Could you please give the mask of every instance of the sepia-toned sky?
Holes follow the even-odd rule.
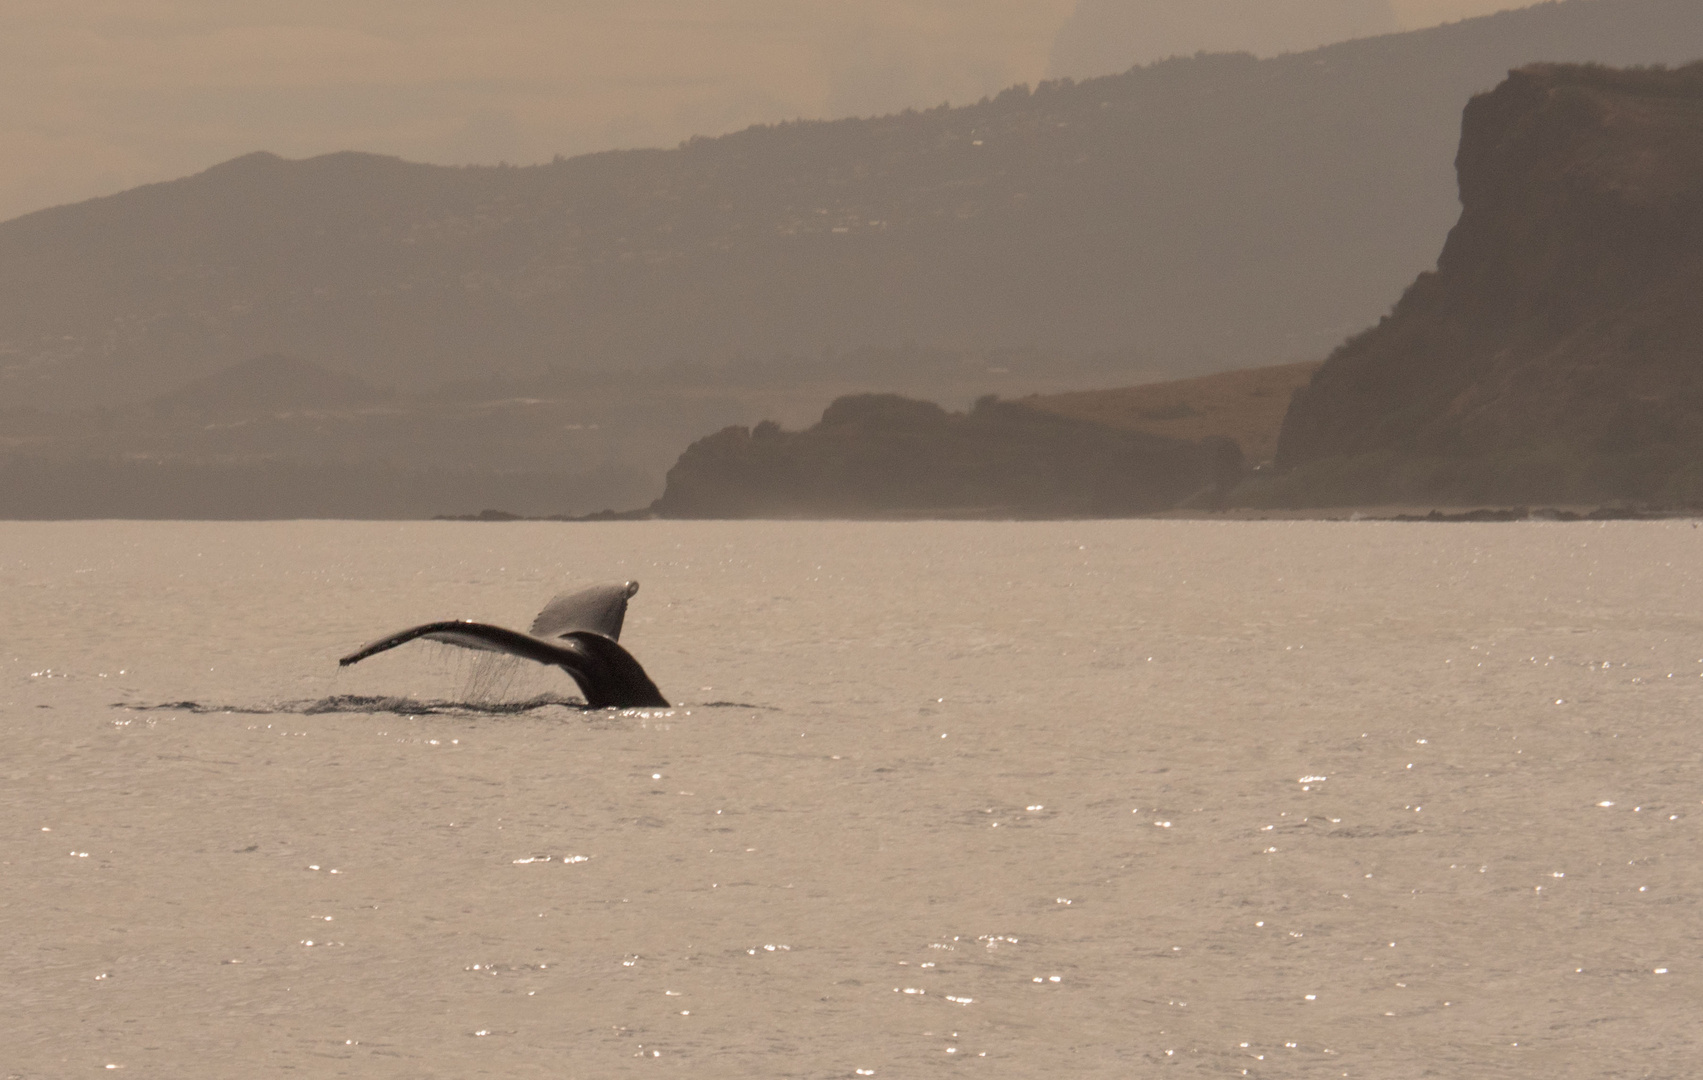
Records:
[[[600,149],[657,145],[782,119],[867,114],[969,100],[1051,74],[1101,75],[1101,70],[1072,71],[1059,34],[1072,20],[1078,0],[467,0],[6,0],[0,7],[0,218],[194,172],[243,153],[264,148],[291,158],[354,148],[437,163],[525,163]],[[1201,0],[1083,0],[1083,18],[1116,15],[1093,63],[1114,70],[1175,53],[1232,46],[1267,53],[1325,43],[1305,39],[1342,23],[1314,12],[1369,0],[1212,0],[1205,19]],[[1392,28],[1412,28],[1521,5],[1517,0],[1387,0]],[[1278,24],[1236,17],[1238,10],[1296,11]],[[1163,15],[1165,36],[1134,30]]]

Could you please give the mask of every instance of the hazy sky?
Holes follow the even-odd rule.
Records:
[[[1045,75],[1076,0],[435,0],[5,0],[0,5],[0,218],[185,174],[259,148],[294,157],[353,148],[442,163],[531,162],[605,148],[673,144],[694,133],[716,134],[760,121],[879,113],[914,105],[963,102]],[[1306,25],[1337,26],[1315,12],[1367,0],[1081,0],[1099,13],[1189,11],[1188,19],[1167,21],[1166,53],[1233,45],[1261,53],[1304,46],[1308,32],[1287,21],[1251,31],[1237,9],[1282,7]],[[1393,26],[1411,28],[1520,5],[1509,0],[1388,0]],[[1151,41],[1131,41],[1113,69],[1153,58]],[[1120,46],[1101,44],[1102,65]]]

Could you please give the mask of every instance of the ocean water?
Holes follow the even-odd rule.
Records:
[[[1703,533],[1692,522],[1461,524],[1134,521],[1051,523],[0,524],[0,1076],[315,1077],[1679,1077],[1696,1075],[1703,978]],[[339,671],[338,655],[419,620],[468,616],[520,627],[559,589],[630,578],[641,581],[622,637],[676,707],[588,714],[562,674],[422,643]]]

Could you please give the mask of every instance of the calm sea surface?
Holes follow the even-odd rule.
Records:
[[[1696,1077],[1703,990],[1703,531],[1690,524],[1133,523],[0,524],[0,1077],[654,1077]],[[412,622],[464,616],[520,627],[558,590],[629,578],[641,581],[623,636],[676,708],[591,714],[551,699],[575,692],[566,676],[431,645],[407,646],[340,673],[338,655]]]

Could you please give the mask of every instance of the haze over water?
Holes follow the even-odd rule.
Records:
[[[1702,535],[1691,522],[1476,525],[1128,521],[1059,523],[1,524],[0,832],[0,1076],[597,1076],[1120,1076],[1688,1076],[1703,972],[1697,900],[1703,799],[1695,721],[1703,696]],[[489,705],[573,692],[566,676],[478,666],[441,647],[402,648],[340,673],[335,657],[414,621],[465,616],[520,627],[557,590],[638,578],[623,638],[677,708],[593,715],[556,703],[506,713]]]

